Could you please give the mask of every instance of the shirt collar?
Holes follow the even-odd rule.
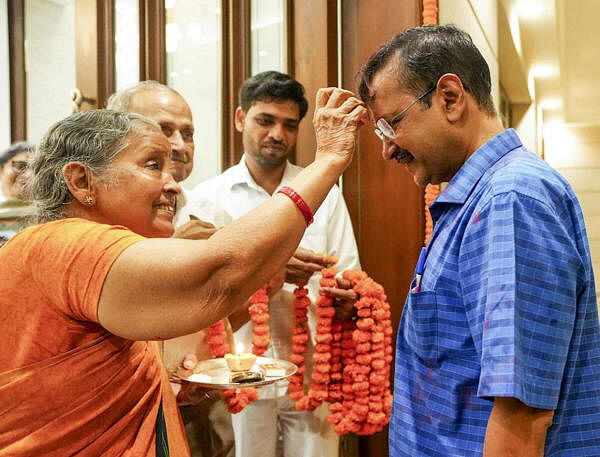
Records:
[[[508,129],[497,135],[488,141],[474,152],[461,167],[435,201],[434,204],[445,203],[464,204],[470,194],[485,172],[489,170],[494,164],[510,151],[522,146],[520,139],[513,129]]]
[[[265,191],[254,180],[250,172],[246,163],[246,155],[243,154],[237,166],[232,167],[230,177],[230,188],[232,188],[236,185],[240,185],[244,184],[255,189]],[[278,189],[282,186],[289,184],[293,178],[293,171],[290,162],[286,160],[286,164],[282,178]]]

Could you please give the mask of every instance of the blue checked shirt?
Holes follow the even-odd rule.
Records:
[[[393,411],[390,426],[390,456],[478,456],[482,454],[486,428],[494,397],[513,397],[532,407],[555,410],[553,424],[548,431],[544,456],[600,456],[600,338],[595,288],[587,238],[581,209],[569,184],[542,160],[524,148],[514,130],[508,130],[491,139],[469,158],[431,207],[435,228],[428,249],[420,291],[409,294],[402,316],[397,342]]]

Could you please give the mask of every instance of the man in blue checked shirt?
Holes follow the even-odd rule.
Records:
[[[514,130],[504,130],[493,107],[489,68],[469,36],[451,25],[407,29],[382,46],[363,67],[360,95],[369,108],[383,143],[383,157],[403,164],[419,186],[450,182],[431,207],[434,224],[433,236],[424,254],[424,264],[405,304],[397,341],[394,400],[390,429],[390,456],[600,456],[600,338],[593,272],[581,209],[569,184],[536,155],[526,150]]]

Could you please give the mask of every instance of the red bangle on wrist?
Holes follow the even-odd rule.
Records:
[[[310,208],[303,198],[295,191],[291,188],[287,186],[283,186],[276,192],[284,194],[290,198],[295,204],[302,214],[305,220],[307,227],[313,222],[313,214]]]

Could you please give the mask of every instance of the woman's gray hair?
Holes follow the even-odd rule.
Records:
[[[72,162],[82,162],[94,174],[101,177],[106,173],[116,156],[129,145],[128,133],[135,131],[138,123],[148,124],[160,129],[157,123],[141,115],[107,110],[90,110],[74,114],[52,125],[43,137],[30,162],[29,197],[35,205],[35,213],[33,217],[37,223],[45,222],[65,217],[65,207],[70,201],[72,197],[62,173],[64,166]]]

